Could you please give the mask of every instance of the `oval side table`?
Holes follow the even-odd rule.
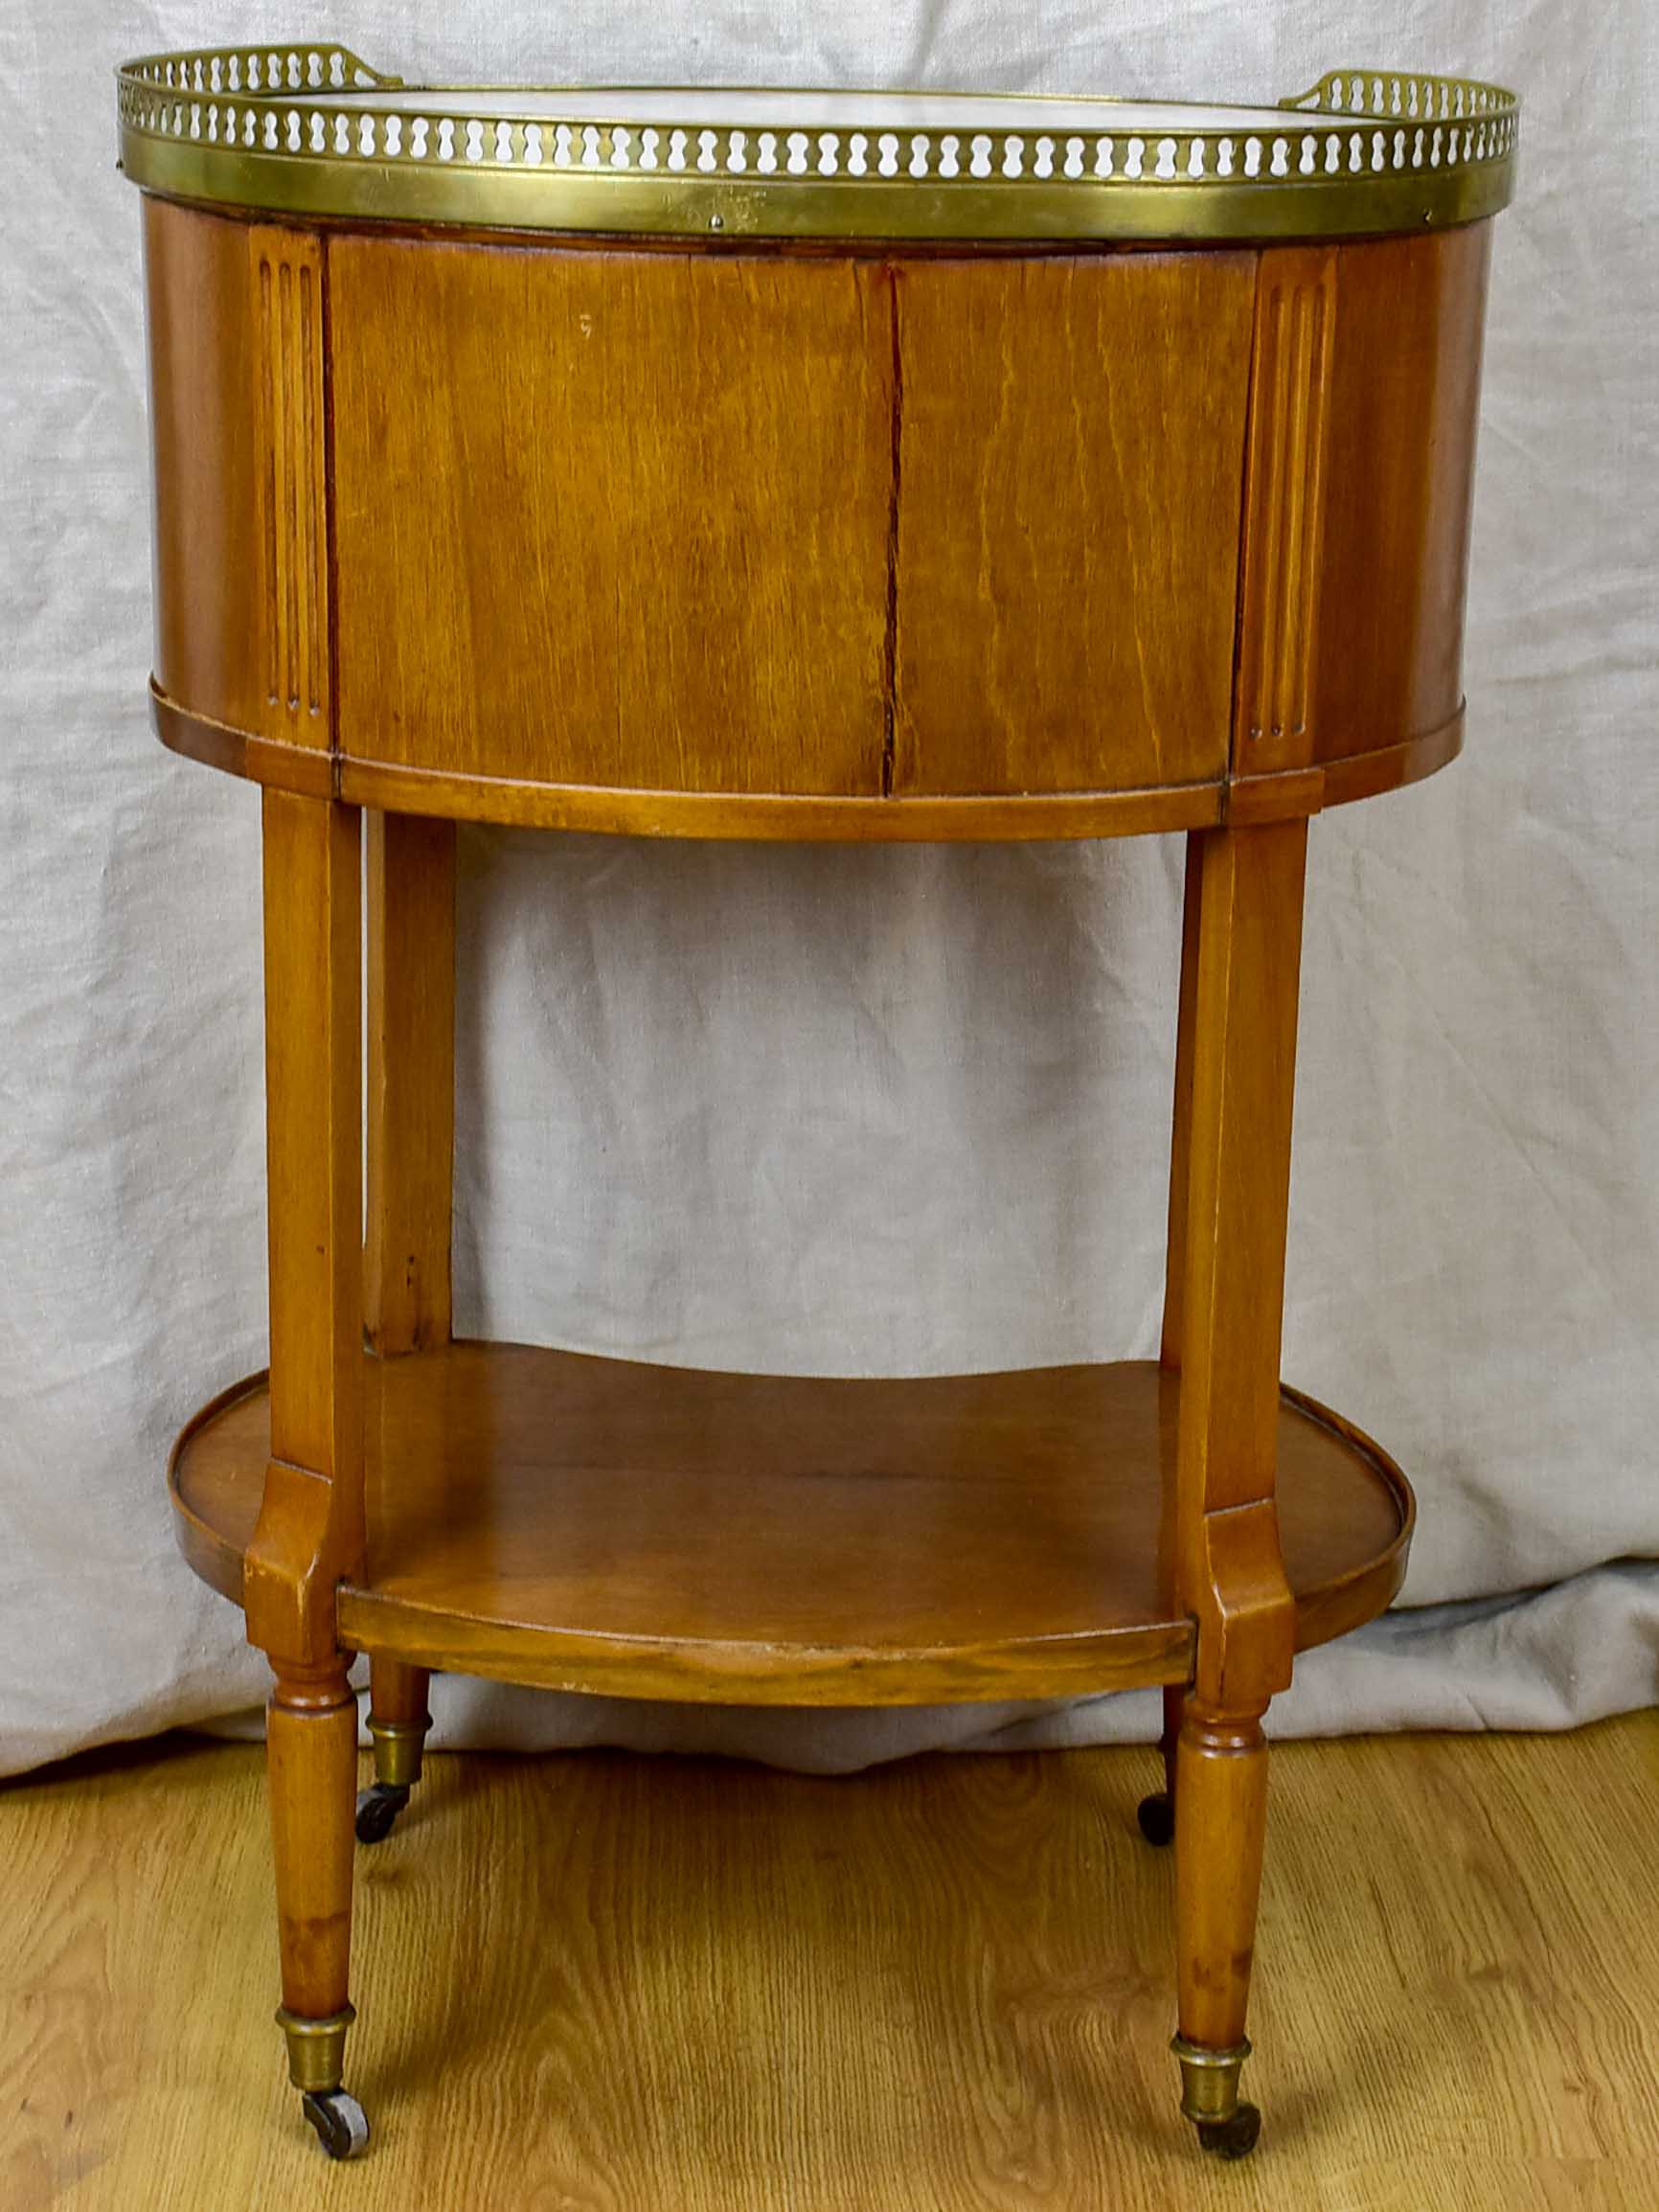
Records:
[[[1278,1379],[1306,838],[1313,813],[1427,775],[1459,749],[1462,629],[1489,221],[1511,194],[1518,117],[1511,95],[1465,80],[1344,70],[1281,105],[1208,108],[930,95],[415,89],[324,45],[169,55],[119,72],[120,159],[144,197],[155,495],[155,724],[166,744],[262,786],[271,1366],[199,1412],[174,1449],[170,1494],[190,1562],[236,1603],[274,1671],[268,1752],[289,2071],[326,2149],[349,2155],[368,2131],[343,2082],[353,1844],[384,1836],[419,1776],[433,1669],[592,1693],[812,1706],[1060,1697],[1161,1684],[1165,1789],[1140,1808],[1148,1839],[1175,1842],[1181,2107],[1212,2151],[1247,2152],[1259,2118],[1239,2096],[1268,1771],[1261,1719],[1298,1652],[1374,1617],[1398,1589],[1413,1524],[1411,1492],[1384,1451]],[[1164,1327],[1158,1361],[922,1380],[826,1380],[689,1372],[451,1337],[455,821],[672,836],[829,840],[1078,838],[1180,830],[1188,838]],[[355,1803],[354,1653],[370,1654],[375,1784]],[[367,888],[366,1208],[360,929]]]

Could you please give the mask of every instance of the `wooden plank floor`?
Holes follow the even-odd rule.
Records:
[[[1148,1751],[925,1760],[844,1782],[791,1778],[736,1766],[596,1755],[531,1761],[441,1757],[394,1839],[360,1857],[355,2032],[348,2070],[377,2132],[363,2164],[330,2167],[282,2081],[261,1753],[167,1743],[0,1790],[0,2206],[214,2212],[334,2204],[367,2212],[982,2212],[1022,2208],[1448,2212],[1659,2205],[1659,1713],[1561,1738],[1379,1739],[1277,1749],[1248,2084],[1266,2114],[1257,2158],[1230,2169],[1203,2160],[1175,2114],[1170,1859],[1138,1841],[1132,1807],[1154,1771]]]

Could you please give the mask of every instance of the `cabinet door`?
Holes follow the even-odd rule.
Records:
[[[912,262],[897,270],[898,353],[900,363],[894,789],[899,792],[1020,792],[1177,785],[1222,777],[1228,761],[1243,450],[1256,262],[1254,253],[1111,254]]]
[[[867,262],[821,257],[497,245],[339,236],[330,245],[338,604],[338,736],[346,755],[487,777],[704,792],[880,793],[884,749],[893,364],[881,271]]]

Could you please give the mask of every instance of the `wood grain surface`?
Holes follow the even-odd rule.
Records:
[[[1283,247],[1262,252],[1259,264],[1248,417],[1239,583],[1233,768],[1239,775],[1304,767],[1318,750],[1310,715],[1320,605],[1329,374],[1339,257],[1334,247]]]
[[[903,375],[897,458],[896,793],[1054,791],[1177,785],[1224,775],[1228,754],[1240,490],[1256,256],[1207,253],[915,262],[896,270],[896,354]]]
[[[400,764],[555,781],[713,790],[880,793],[892,367],[881,273],[863,262],[482,247],[341,236],[330,243],[339,598],[340,736],[346,752]]]
[[[1461,737],[1460,668],[1489,226],[1308,249],[1002,255],[640,250],[616,244],[487,242],[255,224],[150,201],[146,213],[156,499],[157,728],[175,748],[271,785],[388,810],[649,834],[899,839],[1102,835],[1284,819],[1389,788],[1443,766]]]
[[[155,673],[170,695],[233,728],[268,736],[273,729],[261,523],[261,431],[266,363],[262,358],[251,226],[147,198],[144,202],[144,278],[150,355],[150,435],[155,469]],[[305,716],[293,724],[284,709],[284,735],[293,745],[329,747],[330,734]]]
[[[445,1344],[451,1324],[451,1248],[455,1104],[455,827],[448,821],[373,812],[364,825],[366,1046],[364,1317],[367,1340],[383,1357]]]
[[[1438,235],[1351,243],[1339,252],[1326,431],[1326,508],[1312,708],[1319,759],[1333,759],[1425,734],[1446,723],[1461,704],[1464,622],[1491,225],[1485,223]]]
[[[158,737],[174,752],[272,787],[409,814],[494,822],[550,831],[603,832],[638,836],[825,842],[1014,841],[1106,837],[1302,818],[1323,808],[1385,792],[1432,774],[1457,756],[1463,740],[1463,712],[1420,739],[1333,760],[1325,765],[1245,778],[1122,791],[875,798],[625,789],[451,774],[332,757],[242,733],[187,711],[151,686],[151,714]]]
[[[361,819],[355,810],[269,790],[263,796],[263,855],[267,1234],[272,1410],[262,1504],[249,1547],[244,1597],[250,1640],[303,1673],[332,1662],[335,1651],[333,1589],[341,1575],[359,1571],[364,1557],[362,1329]]]
[[[1307,824],[1206,832],[1197,842],[1198,881],[1185,919],[1197,934],[1190,1046],[1192,1090],[1183,1129],[1178,1067],[1176,1139],[1188,1156],[1180,1306],[1180,1425],[1175,1480],[1178,1567],[1182,1598],[1199,1621],[1197,1688],[1219,1712],[1254,1715],[1288,1679],[1295,1638],[1294,1605],[1280,1555],[1275,1469],[1280,1453],[1280,1366]]]
[[[530,1761],[429,1755],[427,1779],[392,1840],[360,1857],[350,2081],[376,2130],[365,2162],[330,2169],[300,2118],[269,2017],[277,1987],[260,1751],[150,1745],[0,1790],[0,2203],[17,2212],[271,2212],[335,2203],[355,2212],[1651,2212],[1659,2162],[1659,1917],[1651,1910],[1659,1715],[1648,1713],[1562,1738],[1380,1738],[1276,1747],[1247,2086],[1266,2115],[1260,2150],[1240,2168],[1206,2162],[1176,2112],[1170,1858],[1140,1843],[1132,1808],[1157,1772],[1151,1749],[925,1760],[842,1780],[804,1779],[731,1764],[593,1754]]]
[[[753,1377],[639,1365],[522,1347],[466,1344],[369,1366],[368,1517],[373,1585],[339,1601],[344,1640],[423,1663],[536,1682],[649,1696],[846,1704],[1024,1695],[1185,1678],[1191,1663],[1191,1624],[1168,1604],[1162,1501],[1173,1487],[1178,1378],[1149,1362],[899,1381]],[[1341,1632],[1388,1603],[1404,1565],[1408,1509],[1392,1465],[1286,1400],[1277,1434],[1284,1544],[1305,1643]],[[173,1474],[188,1554],[199,1570],[232,1594],[264,1465],[267,1401],[260,1388],[225,1402],[183,1440]]]
[[[299,1682],[279,1676],[267,1707],[267,1770],[283,2005],[301,2020],[335,2018],[349,2004],[354,1854],[353,1809],[358,1711],[340,1661],[331,1672]]]

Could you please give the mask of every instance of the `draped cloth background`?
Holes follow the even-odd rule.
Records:
[[[93,1742],[244,1712],[263,1695],[263,1663],[174,1553],[162,1472],[170,1436],[196,1403],[264,1359],[258,807],[252,789],[164,755],[149,733],[147,449],[137,197],[114,172],[111,64],[130,53],[232,38],[337,35],[405,77],[933,84],[1253,99],[1357,62],[1489,74],[1526,95],[1519,204],[1498,224],[1481,437],[1463,762],[1422,787],[1316,821],[1312,834],[1284,1369],[1372,1429],[1408,1469],[1422,1507],[1405,1609],[1303,1663],[1273,1719],[1282,1730],[1567,1724],[1659,1695],[1659,681],[1655,675],[1655,112],[1659,31],[1644,0],[1566,9],[1541,0],[1352,0],[1246,9],[1209,0],[846,0],[834,7],[602,0],[228,5],[60,3],[0,15],[0,1765],[12,1770]],[[456,1271],[460,1329],[694,1364],[860,1374],[990,1368],[1148,1353],[1159,1311],[1181,864],[1175,842],[865,851],[657,844],[464,832]],[[803,1766],[845,1766],[927,1745],[1069,1741],[1156,1732],[1150,1699],[830,1716],[631,1706],[448,1682],[437,1697],[440,1742],[719,1747]]]

